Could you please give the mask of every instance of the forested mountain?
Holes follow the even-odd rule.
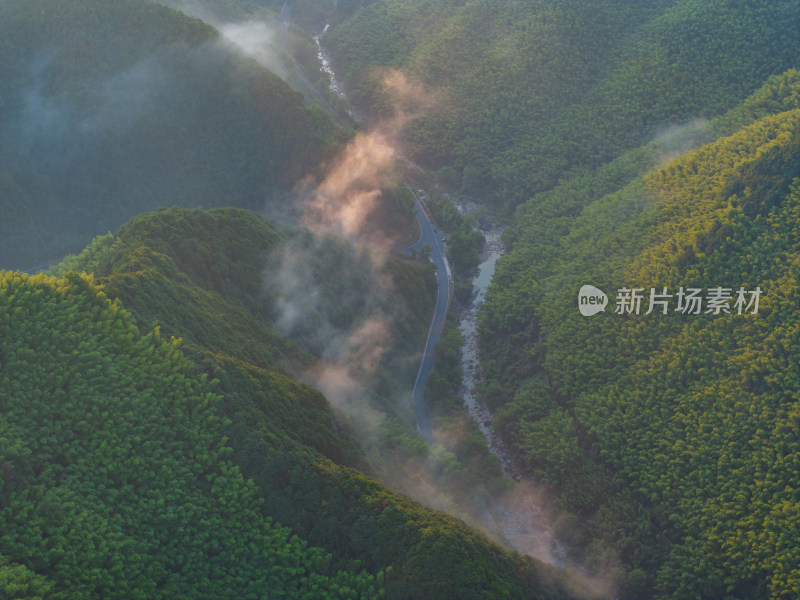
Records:
[[[4,592],[26,598],[48,589],[58,598],[77,577],[84,597],[115,594],[202,597],[264,593],[283,597],[492,598],[564,598],[555,570],[497,547],[448,515],[425,508],[363,474],[372,471],[344,413],[333,410],[319,392],[294,378],[325,355],[303,331],[284,335],[277,308],[281,291],[268,285],[278,279],[273,271],[286,250],[300,257],[290,272],[313,271],[319,285],[353,287],[358,294],[330,294],[341,301],[318,311],[332,325],[362,320],[370,293],[358,289],[365,268],[358,255],[336,240],[323,240],[319,255],[300,253],[300,245],[311,243],[308,232],[275,224],[242,209],[191,210],[172,209],[141,215],[53,269],[62,279],[6,274],[3,288],[2,377],[3,435],[0,504],[15,529],[3,528]],[[389,305],[400,344],[422,345],[433,297],[428,266],[394,257],[384,268],[392,293]],[[76,518],[93,524],[86,557],[69,549],[69,531],[81,531]],[[163,519],[167,545],[147,536]],[[210,512],[220,493],[229,506],[217,515]],[[123,576],[111,568],[121,560],[130,561]],[[94,281],[70,269],[94,272]],[[234,570],[234,563],[244,552],[248,558]],[[314,547],[289,536],[284,526]],[[380,395],[391,381],[374,386]],[[396,370],[390,351],[387,371]]]
[[[263,498],[231,459],[231,450],[221,432],[231,422],[218,412],[222,398],[210,390],[218,383],[197,376],[196,366],[182,356],[178,341],[165,341],[156,328],[142,334],[118,301],[111,302],[89,277],[72,272],[64,279],[0,272],[0,305],[2,309],[2,368],[0,372],[0,400],[3,418],[0,439],[0,512],[1,516],[0,593],[5,598],[178,598],[262,597],[268,588],[271,598],[377,598],[384,577],[367,575],[356,563],[347,571],[334,571],[325,552],[310,547],[287,529],[274,523],[262,512]]]
[[[559,491],[562,506],[587,524],[572,534],[589,562],[604,543],[618,548],[631,570],[629,594],[660,598],[790,598],[800,592],[800,523],[798,519],[800,418],[797,321],[800,178],[800,73],[793,70],[772,79],[749,100],[705,129],[705,136],[722,136],[653,170],[652,163],[669,150],[667,140],[632,153],[589,176],[568,182],[528,201],[510,235],[514,250],[501,262],[482,317],[484,365],[488,378],[485,397],[497,409],[496,423],[512,445],[521,466]],[[589,318],[578,313],[578,292],[587,283],[609,294],[607,310]],[[641,307],[626,303],[626,289],[640,288]],[[687,300],[694,290],[701,304],[694,306]]]
[[[673,0],[622,2],[575,2],[570,0],[510,1],[481,0],[459,1],[426,0],[419,2],[380,0],[376,2],[339,2],[333,28],[325,39],[337,71],[353,101],[376,113],[386,104],[378,85],[381,67],[402,68],[441,96],[440,106],[408,127],[407,135],[418,159],[468,194],[479,195],[499,205],[512,206],[553,185],[582,167],[595,167],[648,140],[663,127],[709,117],[731,108],[760,86],[766,78],[798,64],[800,33],[796,2]]]
[[[796,353],[795,213],[800,170],[797,103],[798,65],[798,13],[796,3],[666,1],[639,3],[507,2],[341,2],[328,43],[336,69],[352,97],[378,121],[386,104],[379,81],[382,68],[399,68],[423,82],[440,104],[404,131],[417,159],[436,170],[441,182],[511,211],[520,203],[504,239],[512,251],[500,262],[480,321],[485,400],[495,412],[494,422],[527,475],[552,487],[564,512],[557,531],[589,569],[611,571],[621,559],[626,574],[618,583],[626,598],[780,598],[800,594],[797,510],[798,395]],[[578,290],[589,283],[609,295],[606,310],[588,318],[578,312]],[[684,303],[694,294],[703,303],[697,314]],[[633,289],[642,296],[638,315],[629,301]]]
[[[800,255],[800,12],[794,0],[576,2],[572,0],[163,0],[4,0],[0,10],[0,269],[53,265],[46,276],[0,271],[0,598],[186,597],[385,598],[571,598],[583,573],[605,576],[604,588],[623,600],[759,600],[800,597]],[[432,213],[448,231],[457,302],[469,302],[471,287],[463,278],[480,260],[476,220],[450,205],[449,193],[475,197],[506,223],[505,250],[480,315],[482,395],[521,475],[541,484],[559,514],[552,525],[576,571],[561,570],[500,548],[453,516],[428,508],[393,490],[415,491],[458,514],[495,518],[486,498],[505,484],[480,435],[458,418],[461,338],[450,315],[427,392],[440,434],[455,444],[428,446],[417,433],[409,398],[436,294],[433,267],[424,260],[379,251],[259,217],[255,210],[297,219],[317,183],[337,166],[346,143],[398,125],[387,154],[419,162]],[[318,100],[328,93],[311,35],[330,23],[322,42],[350,98],[367,118],[357,136],[223,37],[211,23],[268,22],[269,48]],[[377,237],[409,241],[413,198],[392,177],[373,186],[384,202],[363,228]],[[405,119],[382,82],[394,68],[425,98],[415,119]],[[355,151],[360,172],[386,173]],[[340,188],[359,194],[367,184],[357,178]]]
[[[431,268],[414,260],[376,256],[338,240],[271,223],[246,210],[171,210],[142,214],[51,269],[52,277],[2,273],[0,508],[5,516],[0,533],[0,594],[4,597],[235,597],[565,598],[556,570],[502,549],[448,515],[428,509],[371,479],[406,461],[423,460],[429,449],[417,438],[407,402],[435,293]],[[141,211],[163,205],[262,207],[265,200],[280,203],[297,180],[316,171],[347,139],[347,133],[258,64],[235,51],[207,24],[151,2],[3,2],[0,23],[2,190],[2,266],[29,266],[56,258]],[[353,377],[369,401],[352,417],[335,408],[312,386],[332,370],[334,385]],[[387,209],[367,222],[372,231],[399,227],[407,237],[408,198],[387,194]],[[379,331],[376,368],[363,339],[374,330]],[[338,363],[338,351],[351,345],[363,363]],[[443,466],[465,479],[457,458],[445,455]],[[358,418],[379,416],[373,430],[362,431]],[[231,5],[231,14],[256,9]]]
[[[319,164],[331,155],[347,136],[328,115],[315,107],[304,107],[301,96],[256,62],[221,41],[218,33],[207,24],[160,5],[140,0],[109,2],[97,0],[10,0],[0,4],[0,228],[0,267],[31,268],[81,250],[94,236],[115,230],[133,215],[164,206],[206,207],[232,205],[261,210],[267,203],[279,210],[287,192],[299,179],[315,173]]]

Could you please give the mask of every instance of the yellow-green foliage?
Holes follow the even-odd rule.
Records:
[[[595,197],[587,191],[583,211],[568,212],[581,201],[569,202],[560,214],[552,200],[576,190],[590,190],[591,176],[530,201],[514,234],[514,251],[498,266],[498,277],[487,301],[482,333],[487,356],[488,398],[497,408],[497,422],[526,469],[560,489],[562,506],[584,517],[589,536],[584,553],[588,563],[601,561],[591,538],[618,548],[626,564],[646,571],[651,598],[788,598],[800,594],[800,461],[800,381],[797,297],[800,293],[800,147],[797,73],[774,78],[749,101],[712,125],[722,131],[738,123],[736,132],[680,156],[638,178],[620,178],[617,192],[603,180],[608,168],[595,177]],[[631,315],[614,314],[615,292],[625,285],[645,288],[644,312],[651,287],[677,292],[678,287],[762,289],[758,314],[683,315],[678,312]],[[577,313],[577,289],[590,282],[611,296],[606,312],[587,318]],[[537,223],[537,200],[545,211],[554,211],[555,234],[536,236],[547,224]],[[504,339],[508,331],[518,347]]]

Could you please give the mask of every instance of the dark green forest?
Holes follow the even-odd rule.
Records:
[[[185,358],[176,339],[164,340],[157,327],[142,334],[119,301],[111,302],[90,277],[72,272],[62,279],[5,272],[0,277],[0,301],[2,305],[2,364],[0,392],[2,411],[0,510],[2,517],[0,584],[4,598],[176,598],[263,597],[304,598],[377,598],[384,574],[368,575],[355,563],[348,572],[331,569],[331,557],[265,517],[262,500],[252,480],[246,480],[231,458],[233,452],[221,430],[232,424],[219,410],[222,397],[212,391],[221,383],[198,375],[196,366]]]
[[[11,0],[0,5],[0,171],[0,265],[6,268],[32,268],[81,250],[94,236],[113,231],[137,213],[175,205],[198,208],[231,205],[260,210],[269,204],[275,212],[286,210],[287,195],[299,179],[314,174],[348,137],[326,112],[302,102],[302,96],[253,60],[222,43],[218,33],[205,23],[154,3],[132,0],[113,2],[85,0]]]
[[[226,456],[260,498],[260,514],[285,528],[325,554],[326,573],[344,579],[348,573],[368,591],[371,585],[387,598],[567,598],[558,573],[530,558],[517,556],[491,543],[451,516],[427,508],[379,484],[374,477],[429,451],[412,437],[407,410],[389,403],[395,388],[409,389],[416,369],[403,358],[407,346],[417,349],[423,342],[434,294],[428,265],[395,257],[384,266],[392,301],[371,298],[360,289],[370,283],[363,260],[352,247],[334,239],[318,240],[302,229],[277,225],[243,209],[188,210],[175,208],[141,215],[123,226],[117,234],[99,237],[82,254],[69,257],[50,271],[71,281],[79,270],[94,272],[92,294],[116,298],[134,329],[158,336],[189,366],[183,376],[211,388],[215,395],[215,432],[226,448]],[[358,319],[382,307],[394,320],[398,347],[387,353],[371,387],[370,405],[387,411],[387,420],[364,442],[356,433],[357,421],[331,406],[319,392],[296,378],[313,366],[325,352],[308,329],[281,330],[277,295],[291,288],[274,289],[269,283],[280,279],[274,272],[287,249],[304,263],[292,265],[292,273],[311,272],[324,300],[309,319],[327,323],[333,338],[337,327],[348,331]],[[301,254],[303,246],[311,246],[316,252]],[[88,360],[86,368],[105,372]],[[27,564],[15,555],[8,560]],[[470,480],[463,476],[454,485]]]
[[[378,84],[383,67],[401,68],[441,95],[441,104],[408,127],[407,137],[419,159],[469,194],[478,195],[498,206],[510,208],[572,175],[576,169],[596,167],[651,139],[662,128],[698,118],[709,118],[731,108],[760,86],[767,77],[799,64],[800,32],[796,2],[789,0],[772,2],[676,0],[620,2],[576,2],[568,0],[498,2],[494,0],[400,2],[385,0],[374,2],[338,2],[341,20],[326,39],[338,74],[353,101],[379,115],[387,104]],[[352,4],[364,5],[353,14]]]
[[[283,0],[117,0],[6,0],[0,4],[0,268],[42,272],[0,271],[0,598],[235,598],[539,599],[774,600],[800,597],[800,47],[800,10],[794,1],[352,0],[289,0],[290,21],[282,31]],[[556,567],[508,550],[465,524],[495,519],[490,500],[514,486],[462,408],[459,311],[471,301],[470,276],[481,259],[484,225],[494,219],[504,227],[505,250],[479,315],[482,397],[522,479],[537,484],[565,556]],[[380,184],[379,209],[364,222],[360,244],[302,228],[304,204],[356,134],[383,131],[387,123],[403,125],[391,138],[398,168]],[[422,190],[436,226],[447,233],[454,294],[426,392],[440,441],[429,446],[417,432],[411,396],[437,293],[434,269],[423,252],[407,256],[386,247],[408,245],[417,234],[409,186]],[[262,23],[276,71],[234,47],[215,27]],[[393,69],[425,91],[415,118],[403,118],[383,79]],[[318,63],[314,38],[328,23],[322,43],[363,125],[351,119]],[[604,312],[581,316],[579,289],[593,284],[609,297]],[[478,218],[458,211],[451,198],[478,201]]]

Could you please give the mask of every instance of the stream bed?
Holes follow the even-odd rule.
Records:
[[[495,227],[484,233],[486,240],[483,260],[478,267],[478,271],[473,280],[473,298],[471,303],[459,313],[458,326],[464,340],[461,352],[461,363],[463,374],[460,392],[464,400],[465,410],[476,423],[485,439],[490,451],[499,458],[504,474],[517,480],[521,479],[502,441],[491,427],[492,413],[477,399],[476,386],[482,378],[478,343],[478,313],[485,300],[487,290],[494,272],[496,263],[503,253],[501,238],[502,230]]]
[[[478,518],[483,529],[503,543],[523,554],[529,555],[551,564],[564,565],[566,549],[555,537],[551,525],[551,519],[541,508],[546,502],[541,488],[522,479],[502,441],[491,427],[492,415],[477,397],[476,386],[482,378],[478,341],[478,314],[483,304],[498,260],[503,255],[502,228],[494,224],[484,232],[486,243],[480,264],[473,280],[473,301],[461,310],[458,319],[458,326],[464,339],[461,355],[463,375],[460,393],[464,399],[465,409],[477,424],[491,452],[499,458],[504,475],[516,481],[505,493],[487,496]],[[359,124],[364,120],[355,113],[332,69],[328,56],[319,40],[328,29],[327,25],[314,39],[322,71],[330,77],[330,90],[344,101],[351,118]],[[461,212],[477,213],[482,210],[480,203],[469,201],[455,204]]]
[[[330,81],[329,88],[332,93],[344,102],[348,116],[357,124],[363,123],[364,120],[362,116],[358,114],[348,100],[347,96],[343,87],[337,78],[335,73],[332,68],[328,54],[321,44],[321,38],[330,28],[330,23],[325,23],[323,29],[313,37],[317,50],[317,57],[319,61],[321,71],[324,72]]]
[[[473,294],[471,303],[460,311],[458,318],[458,326],[464,340],[461,352],[462,380],[460,392],[464,400],[465,411],[475,422],[484,438],[491,453],[498,457],[504,475],[515,480],[517,484],[500,497],[494,497],[488,502],[481,516],[483,525],[520,553],[530,555],[552,564],[564,565],[566,549],[555,537],[550,520],[541,508],[544,501],[543,491],[533,484],[523,480],[502,440],[491,426],[493,415],[479,399],[476,388],[482,378],[478,338],[478,316],[484,302],[497,262],[504,252],[502,241],[502,228],[494,225],[483,232],[486,239],[482,260],[473,279]],[[461,212],[476,212],[480,206],[473,202],[455,204]]]

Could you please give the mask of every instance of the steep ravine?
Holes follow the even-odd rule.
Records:
[[[473,290],[471,302],[462,307],[458,315],[458,326],[464,341],[461,351],[462,382],[460,392],[464,401],[464,409],[477,425],[490,451],[500,460],[503,474],[517,482],[506,495],[491,497],[481,518],[486,526],[515,550],[554,564],[564,564],[566,548],[556,540],[549,519],[541,508],[542,493],[531,483],[523,480],[502,440],[491,426],[492,414],[480,400],[476,387],[482,378],[477,326],[479,313],[484,302],[497,262],[505,251],[501,240],[502,228],[494,223],[490,229],[483,231],[486,241],[481,261],[472,280]],[[481,205],[474,201],[456,204],[461,212],[475,213],[481,209]]]
[[[496,226],[485,233],[486,242],[483,260],[478,267],[477,272],[473,280],[473,294],[471,303],[460,311],[458,318],[458,326],[465,342],[461,350],[461,364],[463,375],[460,392],[463,397],[465,410],[476,423],[492,453],[500,459],[504,475],[520,480],[512,460],[499,436],[494,432],[491,426],[492,415],[480,401],[477,395],[476,386],[482,378],[477,329],[478,314],[485,299],[487,290],[494,272],[496,261],[504,254],[500,238],[502,230]]]
[[[494,271],[495,264],[504,252],[500,237],[503,229],[495,225],[485,233],[486,243],[483,259],[473,280],[474,289],[472,302],[461,310],[458,321],[464,340],[461,358],[464,375],[461,388],[465,409],[477,423],[490,449],[501,461],[504,474],[516,481],[505,493],[488,495],[483,509],[478,516],[480,528],[513,549],[551,564],[564,565],[566,550],[555,538],[550,522],[550,517],[541,509],[543,493],[535,484],[521,480],[499,437],[491,428],[491,416],[476,396],[475,385],[480,379],[480,358],[477,341],[477,319]],[[346,103],[348,97],[337,79],[322,43],[320,35],[315,36],[321,68],[330,78],[332,91]],[[481,204],[474,202],[459,206],[459,210],[473,212],[481,209]],[[423,435],[429,442],[433,435],[422,430]],[[437,254],[442,252],[435,243],[431,245]],[[349,115],[359,120],[351,111],[348,103]],[[446,285],[440,277],[439,286]],[[439,320],[443,322],[443,314]]]

